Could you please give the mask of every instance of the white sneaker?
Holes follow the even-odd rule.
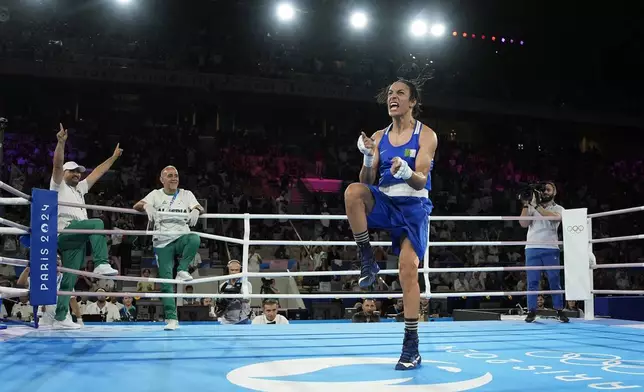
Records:
[[[185,282],[193,280],[193,277],[186,271],[178,271],[176,277],[177,280],[180,280]]]
[[[55,319],[49,315],[48,314],[44,314],[44,315],[40,317],[39,322],[39,326],[53,326]]]
[[[118,275],[118,271],[112,268],[108,263],[106,263],[96,266],[92,272],[97,274],[109,276],[113,276]]]
[[[79,329],[82,327],[81,326],[73,322],[71,318],[67,318],[63,321],[61,321],[55,320],[53,324],[53,329]]]
[[[166,320],[166,325],[164,328],[164,330],[175,330],[179,328],[179,325],[178,320],[172,319],[168,319],[170,320]]]
[[[84,327],[84,323],[82,319],[77,319],[76,324],[80,326],[82,328]]]

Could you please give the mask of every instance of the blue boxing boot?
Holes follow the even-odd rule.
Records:
[[[418,319],[405,319],[405,332],[402,351],[401,355],[395,369],[398,370],[413,370],[420,366],[422,360],[419,352],[418,323]]]
[[[377,275],[377,273],[381,270],[376,262],[371,246],[367,243],[368,244],[360,244],[358,248],[359,256],[361,260],[361,272],[360,277],[358,282],[360,287],[363,289],[367,289],[371,287],[375,284]]]

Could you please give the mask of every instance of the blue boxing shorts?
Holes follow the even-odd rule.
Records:
[[[434,206],[428,198],[403,196],[397,197],[391,197],[382,192],[377,186],[369,185],[369,189],[374,198],[374,206],[367,218],[368,228],[387,230],[390,234],[392,241],[392,249],[395,255],[399,255],[401,242],[405,237],[409,239],[420,260],[423,260],[429,239],[429,218]]]

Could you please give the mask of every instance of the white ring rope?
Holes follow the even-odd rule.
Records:
[[[18,235],[29,234],[29,231],[11,227],[0,227],[0,234],[5,235]]]
[[[476,241],[469,242],[449,241],[447,242],[429,242],[429,247],[450,246],[513,246],[536,245],[562,245],[563,241],[552,241],[548,242],[538,241]],[[356,241],[291,241],[269,240],[249,240],[249,245],[269,245],[276,246],[280,245],[291,246],[308,245],[335,246],[356,246]],[[372,245],[381,246],[391,246],[391,242],[377,241],[379,242],[371,242]]]
[[[59,291],[57,294],[67,296],[87,296],[94,297],[98,295],[121,297],[164,298],[199,298],[262,299],[268,298],[285,299],[319,299],[332,298],[336,299],[353,298],[403,298],[403,293],[385,293],[357,292],[342,294],[245,294],[185,293],[132,292],[106,292],[102,294],[90,292]],[[421,293],[421,298],[483,297],[520,296],[527,295],[550,294],[565,294],[564,290],[547,290],[545,291],[508,291],[486,292],[462,292],[440,293]]]
[[[63,229],[57,231],[61,234],[103,234],[107,235],[111,234],[126,235],[135,235],[139,236],[148,235],[179,235],[194,234],[203,238],[234,243],[243,245],[244,241],[238,238],[222,236],[194,231],[186,232],[169,232],[137,230],[96,230],[74,229]]]
[[[637,240],[644,239],[644,234],[639,234],[641,235],[634,235],[615,237],[602,238],[598,239],[592,239],[588,241],[593,244],[598,243],[616,242],[625,241]]]
[[[231,214],[211,213],[200,216],[209,219],[244,219],[259,220],[266,219],[277,220],[281,219],[304,220],[347,220],[347,215],[299,215],[277,214]],[[495,221],[552,220],[559,221],[562,217],[536,216],[431,216],[430,221]]]
[[[27,200],[31,200],[31,196],[28,195],[20,191],[1,181],[0,182],[0,189],[2,189],[14,195],[24,199]]]
[[[640,206],[638,207],[634,207],[623,209],[608,211],[590,214],[587,215],[588,218],[597,218],[615,215],[625,214],[637,212],[644,211],[644,206]]]
[[[644,290],[592,290],[592,293],[595,294],[614,295],[618,294],[635,295],[644,295]]]
[[[12,206],[25,205],[29,205],[30,201],[26,199],[19,197],[0,197],[0,205],[8,205]]]
[[[30,265],[28,260],[20,259],[5,257],[0,257],[0,264],[16,266],[20,266],[21,267]]]
[[[14,222],[3,218],[0,218],[0,224],[23,230],[28,231],[31,229],[28,227]]]
[[[228,275],[199,278],[187,281],[172,279],[142,277],[122,276],[107,276],[85,271],[74,270],[59,266],[58,271],[65,272],[81,276],[119,281],[149,282],[158,283],[183,284],[190,285],[241,278],[243,274],[241,273]],[[492,272],[515,271],[540,270],[563,270],[564,266],[518,266],[514,267],[476,267],[454,268],[419,268],[419,272],[438,273],[461,272]],[[302,271],[292,272],[288,271],[276,272],[246,272],[247,277],[271,277],[342,276],[359,275],[361,270],[340,270],[338,271]],[[0,257],[0,264],[20,266],[27,266],[29,261],[21,259],[17,259],[4,257]],[[388,269],[379,271],[379,274],[386,275],[394,275],[399,273],[398,269]]]
[[[594,269],[607,269],[628,268],[644,268],[644,263],[614,263],[612,264],[600,264],[592,265],[591,268]]]
[[[29,290],[27,289],[22,289],[6,287],[0,286],[0,299],[3,298],[7,298],[18,297],[29,294]]]

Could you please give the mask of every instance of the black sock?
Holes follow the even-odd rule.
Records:
[[[405,323],[405,333],[417,334],[418,330],[418,318],[412,319],[406,318],[404,319]]]
[[[358,246],[362,247],[366,246],[370,246],[370,239],[368,231],[364,231],[364,232],[358,234],[354,234],[354,238]]]

